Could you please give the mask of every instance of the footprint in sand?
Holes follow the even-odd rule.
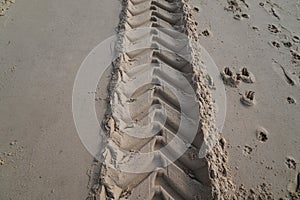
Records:
[[[252,147],[251,147],[247,145],[245,145],[243,150],[243,154],[246,155],[247,155],[251,154],[253,150]]]
[[[232,87],[238,87],[236,86],[240,83],[240,79],[239,81],[237,74],[235,73],[234,72],[230,67],[225,67],[223,71],[222,73],[221,71],[221,76],[223,80],[224,84],[228,85]]]
[[[273,33],[279,33],[280,31],[280,30],[277,26],[273,24],[269,24],[268,26],[268,30]]]
[[[294,60],[300,60],[300,55],[297,51],[293,50],[290,50],[292,57],[293,55]]]
[[[243,104],[247,106],[252,106],[256,104],[255,93],[254,91],[246,91],[242,96],[240,100],[242,104]]]
[[[267,141],[269,137],[269,133],[268,132],[265,128],[261,127],[259,127],[256,131],[256,136],[258,141],[263,142],[263,143]]]
[[[300,39],[299,36],[295,35],[294,35],[292,39],[294,41],[292,42],[299,43],[300,43]]]
[[[248,19],[250,18],[249,14],[244,13],[240,15],[242,16],[240,17]]]
[[[236,14],[232,17],[236,20],[241,20],[241,15],[240,14]]]
[[[207,37],[211,35],[211,32],[207,29],[203,31],[202,34],[203,36]]]
[[[201,10],[197,7],[195,5],[193,9],[195,12],[199,12]]]
[[[248,14],[244,13],[242,14],[236,14],[232,17],[237,20],[245,19],[249,19],[250,17]]]
[[[277,41],[271,41],[271,45],[276,48],[280,48],[280,43]]]
[[[252,29],[255,31],[259,31],[259,28],[256,26],[252,26]]]
[[[245,67],[239,70],[241,71],[237,73],[237,79],[240,80],[241,80],[246,83],[254,83],[255,81],[255,76]]]
[[[290,104],[296,104],[296,100],[292,97],[287,97],[287,102]]]
[[[292,47],[292,43],[289,41],[282,41],[282,44],[287,48],[288,48]]]
[[[296,168],[296,163],[295,159],[291,157],[287,157],[285,163],[288,168],[291,169],[295,170]]]

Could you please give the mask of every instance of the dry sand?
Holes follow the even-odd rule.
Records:
[[[243,186],[248,190],[252,188],[257,194],[264,183],[275,199],[286,197],[290,200],[288,189],[290,185],[294,185],[291,192],[295,192],[297,183],[297,176],[299,172],[299,164],[289,167],[287,159],[291,156],[295,163],[299,162],[300,157],[299,112],[299,77],[299,58],[293,53],[297,51],[299,56],[299,42],[293,38],[299,38],[300,29],[299,16],[299,1],[282,2],[278,1],[246,1],[247,6],[241,1],[236,1],[241,9],[235,12],[223,10],[231,5],[226,1],[203,1],[194,3],[201,9],[198,15],[199,29],[200,33],[207,29],[212,33],[209,37],[202,36],[201,43],[211,54],[221,71],[228,67],[233,67],[236,73],[245,66],[255,77],[255,83],[249,84],[241,82],[237,88],[227,86],[227,114],[223,134],[228,142],[228,153],[234,182],[237,187]],[[247,90],[255,92],[256,104],[250,107],[243,105],[240,101]],[[236,14],[246,14],[250,17],[239,20],[233,19]],[[274,47],[273,41],[279,42],[279,47]],[[261,137],[261,132],[266,133],[266,137]],[[280,19],[274,15],[275,11]]]
[[[192,156],[206,139],[208,130],[214,129],[210,92],[206,92],[208,85],[204,80],[205,72],[197,71],[195,67],[201,57],[196,46],[191,46],[192,64],[185,67],[183,72],[200,99],[190,104],[199,104],[200,122],[200,129],[191,149],[184,154],[177,162],[152,173],[136,174],[121,173],[107,167],[118,153],[106,150],[103,155],[106,159],[104,165],[94,162],[79,140],[73,123],[71,105],[72,88],[76,73],[81,63],[90,50],[100,42],[115,33],[115,27],[125,24],[125,30],[137,26],[149,26],[153,21],[146,11],[151,9],[149,1],[133,6],[140,0],[133,0],[127,5],[114,0],[96,1],[45,1],[29,0],[15,2],[0,18],[0,175],[0,199],[84,199],[88,197],[100,199],[164,199],[211,199],[215,196],[221,199],[285,199],[299,199],[300,181],[299,163],[300,159],[299,109],[300,65],[299,44],[300,26],[299,1],[293,0],[286,2],[275,1],[207,0],[182,2],[178,0],[176,4],[161,0],[154,1],[156,8],[162,9],[163,16],[176,13],[179,19],[173,21],[171,16],[167,21],[161,16],[155,16],[158,23],[164,27],[177,27],[179,31],[185,30],[190,41],[198,40],[204,46],[216,63],[226,86],[227,102],[227,114],[221,140],[204,160]],[[172,129],[179,123],[175,97],[166,91],[147,92],[149,88],[141,91],[126,105],[126,94],[130,92],[130,87],[121,85],[120,74],[127,83],[138,73],[133,66],[144,63],[156,68],[156,62],[150,62],[154,57],[161,61],[176,59],[171,55],[146,52],[144,57],[132,55],[116,62],[115,75],[107,78],[106,83],[99,88],[99,99],[96,103],[100,120],[107,120],[107,127],[110,134],[109,143],[131,151],[142,151],[154,150],[163,146],[172,138]],[[152,97],[168,106],[167,111],[172,117],[168,119],[170,124],[160,138],[154,137],[151,141],[135,140],[123,134],[126,130],[127,118],[119,110],[124,109],[121,104],[130,106],[139,123],[147,123],[136,108],[141,108],[145,101],[151,105]],[[151,72],[153,76],[176,85],[179,91],[188,93],[183,85],[175,79],[177,73],[170,71],[170,65]],[[125,16],[121,14],[121,21],[117,13],[121,13],[121,9],[147,13],[143,17]],[[173,69],[182,66],[180,62],[170,62]],[[105,90],[109,80],[112,87],[108,94]],[[123,96],[118,103],[113,96]],[[106,102],[107,97],[111,97],[114,101]],[[166,71],[172,74],[171,78],[165,75]],[[162,161],[153,159],[156,163]]]
[[[87,185],[89,180],[87,173],[90,168],[93,159],[81,143],[75,128],[72,116],[72,90],[76,73],[86,55],[101,41],[114,34],[114,29],[119,20],[115,13],[120,13],[119,1],[107,1],[103,2],[93,1],[68,1],[29,0],[17,2],[11,5],[5,16],[0,16],[0,125],[0,157],[1,161],[0,170],[0,199],[85,199],[88,193]],[[9,144],[16,140],[16,145]]]

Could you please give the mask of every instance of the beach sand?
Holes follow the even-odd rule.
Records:
[[[205,0],[176,1],[177,5],[161,0],[155,0],[154,7],[164,15],[149,16],[148,10],[155,9],[148,2],[135,6],[139,0],[133,0],[123,5],[117,0],[92,1],[72,0],[61,1],[31,0],[24,1],[16,0],[16,2],[1,1],[0,20],[0,189],[0,199],[93,199],[153,199],[211,199],[215,196],[221,199],[300,199],[300,132],[299,113],[300,89],[300,23],[299,1],[293,0],[286,2],[279,1]],[[194,45],[189,52],[195,62],[182,69],[183,64],[170,54],[149,52],[141,58],[134,53],[115,63],[117,73],[108,73],[104,82],[99,84],[95,103],[99,120],[107,122],[106,127],[109,134],[109,147],[104,152],[104,166],[99,162],[95,162],[80,140],[75,127],[72,114],[72,91],[76,74],[83,61],[92,49],[102,41],[118,32],[126,16],[121,14],[122,9],[126,12],[131,9],[130,23],[124,26],[126,30],[141,26],[147,27],[155,22],[165,27],[179,25],[177,31],[185,31],[189,40],[196,40],[207,50],[220,72],[218,79],[224,82],[226,94],[226,119],[219,140],[205,159],[199,159],[194,154],[199,151],[209,136],[210,131],[215,129],[212,105],[213,101],[205,78],[207,73],[197,70],[197,64],[201,63],[201,51]],[[111,169],[107,166],[116,161],[123,153],[118,151],[112,153],[109,149],[120,148],[133,152],[148,152],[162,147],[169,141],[180,122],[180,108],[171,91],[150,89],[160,84],[154,84],[137,92],[128,100],[126,96],[136,83],[141,84],[144,80],[125,85],[141,73],[135,65],[148,64],[155,68],[158,62],[165,62],[167,66],[151,72],[151,76],[175,85],[181,93],[190,93],[173,68],[183,73],[197,95],[197,100],[184,99],[185,104],[199,106],[200,117],[194,119],[194,109],[187,108],[188,116],[200,126],[192,147],[176,162],[150,173],[130,174]],[[122,110],[128,107],[136,118],[136,124],[146,124],[158,118],[142,119],[143,105],[161,104],[167,105],[168,131],[150,140],[137,140],[126,135],[128,120]],[[163,158],[153,157],[145,166],[159,165],[163,164]],[[175,45],[169,37],[160,32],[162,40]],[[134,17],[134,11],[145,13],[142,17]],[[176,20],[163,18],[171,13]],[[112,84],[111,90],[107,90],[108,84]],[[159,114],[158,120],[163,120]]]

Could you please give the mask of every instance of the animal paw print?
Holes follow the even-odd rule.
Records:
[[[239,80],[241,80],[246,83],[253,83],[255,82],[255,78],[253,74],[245,67],[241,69],[239,73],[237,73],[238,79]]]
[[[290,50],[292,56],[294,60],[300,60],[300,54],[296,51],[294,50]]]
[[[247,145],[245,145],[243,150],[243,154],[246,155],[250,155],[252,153],[253,149],[253,148]]]
[[[222,73],[221,71],[221,76],[223,80],[224,84],[229,85],[233,87],[237,87],[237,86],[240,82],[236,73],[234,73],[232,69],[228,67],[225,67],[223,71]]]
[[[284,46],[284,47],[289,48],[290,48],[294,45],[289,41],[282,41],[282,42]]]
[[[256,92],[250,91],[246,91],[242,96],[241,101],[244,105],[248,106],[252,106],[256,104],[255,93]]]
[[[268,26],[268,30],[272,33],[279,33],[280,31],[280,30],[277,26],[273,24],[269,24]]]
[[[287,102],[290,104],[296,104],[296,100],[292,97],[287,97]]]
[[[295,35],[294,35],[292,39],[294,41],[292,42],[299,43],[300,43],[300,39],[299,36]]]
[[[287,167],[287,168],[295,170],[296,168],[296,164],[297,164],[294,158],[290,157],[287,157],[285,163]]]
[[[269,136],[269,134],[267,130],[261,127],[259,127],[256,131],[256,136],[258,141],[262,142],[266,142],[268,140]]]
[[[271,45],[276,48],[280,48],[280,43],[277,41],[273,41],[272,40]]]

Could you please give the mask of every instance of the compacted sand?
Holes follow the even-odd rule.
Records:
[[[300,70],[300,26],[299,1],[293,0],[287,2],[273,1],[215,0],[172,0],[133,0],[77,1],[71,0],[63,1],[30,0],[26,1],[0,1],[0,168],[0,199],[195,199],[300,199],[300,136],[299,132]],[[97,44],[116,33],[120,33],[115,50],[119,56],[96,91],[85,91],[89,93],[96,93],[95,103],[99,120],[103,125],[108,136],[107,145],[100,154],[104,162],[95,161],[80,141],[72,117],[72,91],[76,73],[85,57]],[[226,94],[226,119],[220,136],[216,137],[209,134],[219,129],[213,98],[213,82],[224,82]],[[199,44],[207,50],[220,71],[213,81],[209,76],[203,58],[204,54]],[[150,38],[152,49],[124,52],[123,46],[137,46]],[[137,165],[144,172],[138,173],[120,171],[120,162]],[[155,151],[162,148],[161,152],[146,159],[133,160],[134,153]],[[179,127],[183,119],[198,126],[194,140],[189,142],[185,137],[193,132],[193,126]],[[149,135],[141,139],[130,135],[139,127],[150,123],[154,124],[140,134]],[[187,142],[192,144],[173,164],[165,166]],[[168,51],[158,51],[159,47],[178,52],[190,58],[189,62]],[[197,155],[205,143],[209,151],[204,158]],[[152,28],[137,34],[125,33],[136,28]],[[177,143],[175,148],[167,144],[178,138],[184,143]],[[167,28],[182,33],[180,35],[160,28]],[[162,128],[157,135],[152,135],[158,127]],[[159,111],[164,106],[166,113]],[[129,109],[131,116],[125,115]],[[177,91],[168,90],[167,86]],[[218,141],[212,144],[211,139]],[[187,82],[182,81],[182,75]],[[160,166],[153,171],[154,166]]]

